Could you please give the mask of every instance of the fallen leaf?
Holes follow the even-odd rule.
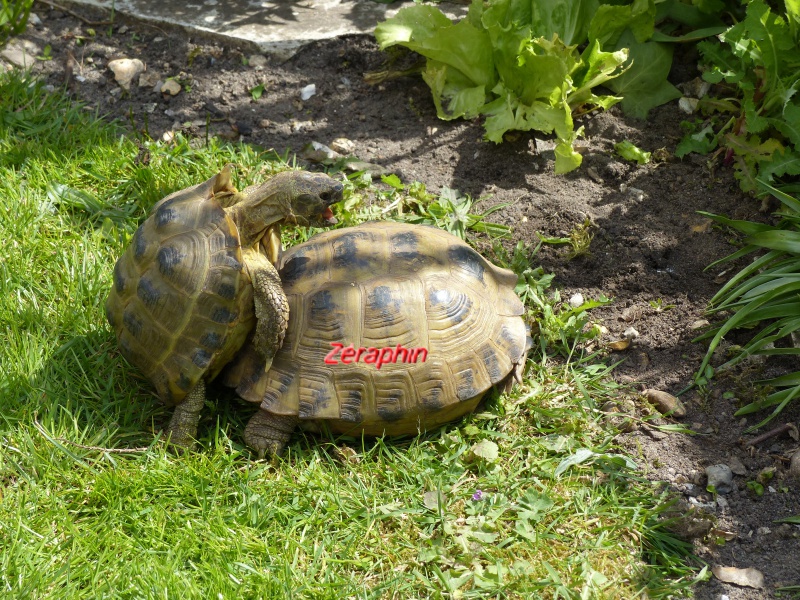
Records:
[[[713,220],[705,219],[699,224],[691,226],[691,231],[695,233],[705,233],[709,230]]]
[[[438,510],[440,506],[444,506],[444,495],[441,491],[437,490],[438,491],[428,491],[423,494],[423,503],[426,508],[433,510]]]
[[[686,409],[681,400],[674,396],[664,391],[652,389],[645,389],[642,393],[659,411],[662,415],[668,415],[678,417],[682,417],[686,415]]]
[[[484,440],[473,445],[470,451],[470,454],[473,459],[477,459],[492,463],[497,461],[499,457],[499,449],[496,443],[489,440]]]
[[[711,530],[710,535],[715,538],[721,538],[727,541],[731,541],[737,538],[737,534],[734,532],[728,531],[716,528]]]
[[[353,464],[357,464],[360,462],[360,458],[356,450],[351,447],[342,445],[344,446],[338,447],[334,447],[333,450],[334,455],[341,461],[345,463]]]
[[[621,351],[627,349],[631,343],[631,339],[623,339],[615,341],[608,343],[608,348],[614,351]]]

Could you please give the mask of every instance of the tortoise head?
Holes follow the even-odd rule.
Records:
[[[242,191],[237,202],[229,209],[239,229],[243,245],[249,245],[261,238],[268,228],[277,224],[293,224],[322,227],[337,223],[330,208],[331,205],[342,200],[343,185],[326,174],[301,171],[289,171],[277,174],[265,183],[249,187]]]

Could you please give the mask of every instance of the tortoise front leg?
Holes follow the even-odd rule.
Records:
[[[247,251],[244,257],[253,284],[255,313],[257,320],[252,343],[265,362],[265,371],[269,370],[274,356],[282,345],[288,325],[289,313],[289,305],[277,270],[267,258],[255,251]]]
[[[244,432],[245,443],[257,451],[259,459],[264,458],[265,455],[280,456],[283,452],[299,420],[297,416],[291,415],[276,415],[260,409],[249,421]]]
[[[182,449],[188,449],[193,446],[197,433],[200,415],[205,403],[205,382],[201,379],[181,403],[176,406],[172,417],[166,431],[169,443],[173,446]]]

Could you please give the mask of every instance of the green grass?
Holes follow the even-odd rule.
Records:
[[[180,140],[172,146],[127,138],[121,130],[18,75],[2,75],[0,83],[0,233],[5,243],[0,259],[0,559],[0,595],[4,598],[597,598],[664,598],[689,587],[699,573],[688,547],[667,532],[666,503],[655,486],[640,478],[647,464],[634,468],[613,444],[613,433],[594,407],[625,393],[608,382],[605,367],[553,359],[537,347],[526,381],[512,394],[491,398],[483,411],[421,438],[396,440],[332,440],[297,434],[284,459],[273,464],[254,461],[242,442],[242,429],[253,409],[223,393],[209,406],[201,423],[199,450],[179,457],[166,451],[157,434],[168,417],[146,381],[119,356],[102,311],[114,261],[153,202],[169,192],[206,179],[228,161],[236,163],[241,184],[252,182],[287,165],[252,147]],[[543,340],[568,341],[554,326],[581,331],[586,313],[564,310],[543,299],[547,277],[529,265],[520,248],[509,260],[525,273],[521,292],[542,321]],[[348,186],[348,223],[370,213],[357,200],[375,190],[363,184]]]

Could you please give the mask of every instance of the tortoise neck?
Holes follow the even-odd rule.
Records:
[[[231,218],[237,226],[240,236],[240,242],[243,247],[251,246],[263,237],[268,228],[282,220],[291,214],[291,209],[286,191],[280,186],[269,181],[262,184],[248,187],[241,192],[242,199],[227,209]]]

